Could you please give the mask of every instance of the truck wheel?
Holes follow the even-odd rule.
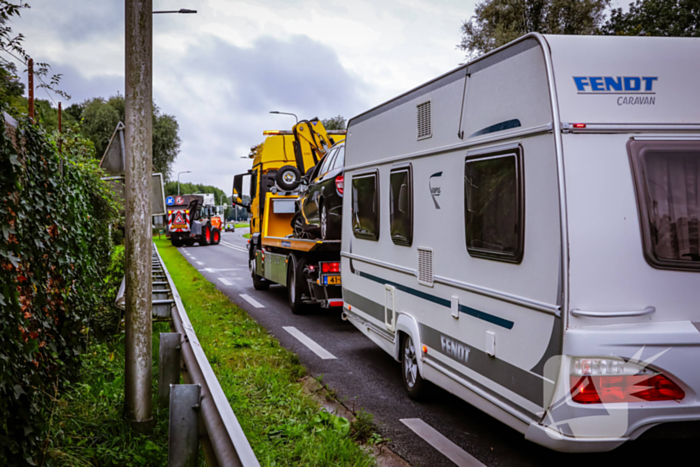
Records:
[[[209,226],[207,225],[203,230],[203,231],[198,242],[200,246],[206,246],[211,244],[211,231]]]
[[[302,301],[302,296],[304,288],[302,284],[304,283],[303,273],[304,261],[302,260],[297,260],[293,255],[289,255],[289,260],[287,274],[287,283],[288,299],[291,311],[296,315],[303,314],[307,306]]]
[[[177,247],[181,247],[183,244],[182,240],[180,238],[176,237],[171,237],[171,242],[173,246]]]
[[[285,190],[290,191],[296,189],[299,185],[301,180],[301,176],[300,172],[295,166],[287,165],[278,170],[276,177],[276,182],[279,187]]]
[[[218,228],[214,228],[212,229],[211,230],[211,244],[213,245],[217,245],[220,243],[221,237],[220,231]]]
[[[255,272],[254,264],[256,255],[256,249],[257,248],[253,247],[252,258],[254,259],[249,260],[249,267],[253,283],[254,290],[266,290],[270,287],[270,282],[266,281],[262,277],[258,276]]]
[[[184,241],[185,246],[193,246],[195,243],[195,239],[193,238],[189,238],[185,240]]]
[[[426,381],[420,375],[418,368],[418,354],[412,339],[409,335],[404,335],[403,342],[401,359],[402,369],[402,379],[407,392],[410,398],[417,401],[425,399],[427,387]]]

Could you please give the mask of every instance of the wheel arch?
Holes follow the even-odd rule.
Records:
[[[405,336],[410,336],[417,350],[416,351],[421,357],[417,359],[419,372],[422,378],[424,374],[423,370],[422,349],[422,342],[420,336],[419,327],[418,323],[414,317],[408,314],[401,312],[399,312],[397,317],[395,338],[394,355],[395,360],[401,361],[401,352]]]

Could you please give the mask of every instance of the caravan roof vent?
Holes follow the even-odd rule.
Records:
[[[426,286],[433,287],[433,253],[432,249],[418,247],[418,283]]]
[[[431,119],[431,101],[428,101],[421,104],[417,105],[417,140],[428,138],[432,136]]]

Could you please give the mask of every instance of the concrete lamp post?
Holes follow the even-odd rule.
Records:
[[[149,431],[152,426],[152,261],[151,214],[152,140],[152,48],[153,0],[125,0],[125,221],[126,237],[125,260],[125,409],[127,421],[138,431]],[[191,13],[195,10],[180,10],[176,13]]]

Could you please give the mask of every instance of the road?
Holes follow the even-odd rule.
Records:
[[[184,257],[233,301],[278,339],[283,346],[298,354],[302,362],[313,376],[322,376],[322,381],[335,391],[340,399],[352,410],[363,408],[372,414],[382,436],[390,440],[389,447],[414,466],[455,466],[450,458],[458,460],[459,465],[514,466],[569,465],[583,463],[594,465],[645,465],[654,454],[662,452],[659,441],[629,443],[610,453],[586,455],[576,455],[556,453],[526,441],[522,435],[443,390],[435,387],[428,401],[419,403],[413,401],[405,394],[400,373],[400,365],[347,322],[341,319],[339,310],[320,310],[304,315],[293,315],[288,307],[285,287],[273,286],[267,291],[254,291],[248,270],[246,240],[242,236],[248,228],[222,234],[222,242],[216,246],[179,248]],[[693,441],[673,441],[663,440],[664,459],[671,465],[675,465],[674,458],[697,458]],[[407,423],[434,429],[427,438],[438,443],[439,449],[434,447],[408,427]],[[408,419],[418,419],[418,422],[401,422]],[[298,339],[306,340],[310,347]]]

